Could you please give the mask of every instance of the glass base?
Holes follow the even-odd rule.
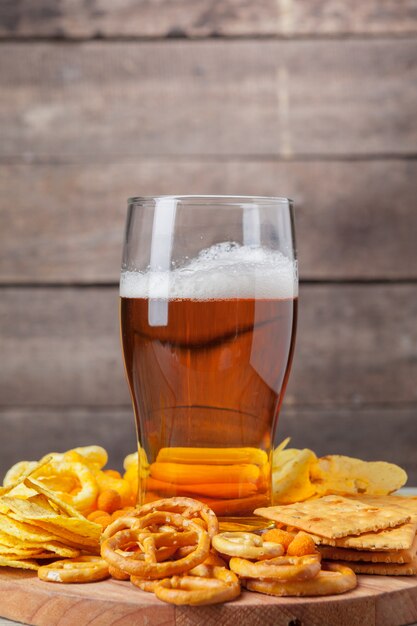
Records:
[[[247,516],[243,517],[219,517],[219,532],[234,531],[254,532],[256,533],[265,531],[275,527],[275,525],[273,521],[261,517],[253,516]]]

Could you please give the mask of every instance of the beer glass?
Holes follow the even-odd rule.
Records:
[[[287,198],[215,196],[160,196],[129,199],[120,284],[121,334],[125,366],[135,414],[139,449],[139,483],[138,504],[173,496],[189,496],[207,503],[230,528],[255,527],[254,508],[271,504],[271,457],[277,420],[288,379],[294,346],[297,311],[298,282],[292,204]]]

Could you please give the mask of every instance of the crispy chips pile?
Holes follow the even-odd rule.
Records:
[[[34,477],[41,468],[41,464],[36,464],[13,484],[1,489],[0,504],[0,566],[8,566],[17,568],[37,570],[42,560],[61,557],[68,558],[76,557],[82,552],[86,554],[96,554],[99,550],[99,544],[101,533],[101,526],[85,519],[83,515]]]
[[[272,479],[273,487],[273,504],[290,504],[304,501],[312,497],[319,497],[327,495],[370,495],[374,496],[390,494],[403,486],[407,480],[407,473],[397,465],[385,462],[367,462],[362,460],[340,455],[331,455],[319,458],[309,449],[299,449],[285,448],[291,439],[287,438],[274,450]]]
[[[3,485],[8,488],[28,472],[42,484],[50,490],[57,493],[61,500],[66,502],[86,516],[99,508],[100,501],[109,501],[111,496],[117,493],[120,497],[115,504],[115,508],[121,508],[135,504],[137,481],[134,485],[131,475],[123,477],[117,471],[104,469],[108,459],[107,451],[99,446],[87,446],[70,450],[64,453],[51,453],[38,462],[22,461],[12,466],[6,474]]]
[[[326,496],[297,504],[277,506],[258,509],[254,512],[273,521],[283,528],[308,531],[319,548],[323,558],[343,565],[347,565],[357,573],[388,575],[417,575],[417,498],[388,495],[384,496],[369,496],[365,495],[347,498],[340,496]]]

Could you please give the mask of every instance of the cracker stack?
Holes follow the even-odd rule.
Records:
[[[275,521],[278,526],[290,529],[302,530],[311,534],[324,559],[335,561],[348,566],[357,573],[387,575],[417,575],[417,498],[387,495],[389,496],[353,496],[348,498],[340,496],[328,496],[296,504],[256,509],[255,513]]]

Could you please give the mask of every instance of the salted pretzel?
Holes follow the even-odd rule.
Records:
[[[182,515],[184,518],[193,520],[196,523],[206,527],[208,533],[211,539],[218,531],[218,521],[214,512],[205,504],[191,498],[183,497],[164,498],[163,499],[146,504],[134,510],[130,511],[124,516],[117,519],[106,528],[103,534],[103,539],[113,536],[118,531],[127,529],[136,528],[136,520],[146,516],[151,513],[162,511],[176,513]]]
[[[42,580],[47,582],[70,583],[87,583],[102,580],[110,576],[108,563],[104,559],[97,556],[81,556],[79,557],[56,561],[50,564],[41,566],[38,570],[38,577]]]
[[[195,606],[213,604],[229,601],[235,599],[240,593],[240,584],[238,579],[234,573],[223,567],[214,566],[212,571],[213,577],[208,578],[199,576],[176,576],[158,581],[154,588],[154,593],[160,600],[178,605],[190,605]]]
[[[299,557],[283,556],[268,560],[253,562],[246,559],[236,557],[232,557],[229,563],[229,568],[243,578],[258,578],[282,581],[304,581],[315,577],[319,572],[321,567],[320,560],[320,555],[316,554]]]
[[[199,576],[209,578],[213,578],[213,571],[215,567],[226,567],[226,562],[215,553],[211,551],[205,561],[193,568],[188,572],[188,575]]]
[[[263,541],[262,537],[253,533],[247,532],[233,532],[229,531],[218,534],[212,538],[212,544],[215,549],[222,554],[234,557],[241,557],[245,559],[263,560],[284,555],[284,548],[280,543]]]
[[[109,568],[109,573],[111,577],[117,580],[125,581],[129,580],[130,576],[124,572],[117,568],[109,565],[108,570]]]
[[[150,580],[134,576],[130,576],[130,582],[143,591],[150,592],[154,592],[155,588],[155,585],[160,581],[156,580]]]
[[[284,582],[280,581],[243,579],[243,583],[249,590],[276,596],[320,596],[344,593],[357,587],[357,579],[355,574],[350,568],[334,563],[323,563],[321,571],[313,578],[309,580]]]
[[[111,565],[123,571],[139,578],[158,579],[188,571],[205,560],[210,550],[210,539],[207,531],[190,519],[186,519],[181,515],[170,512],[157,511],[138,519],[134,529],[120,530],[114,535],[104,540],[101,549],[101,555]],[[194,550],[187,555],[176,560],[158,562],[156,554],[156,541],[149,532],[149,528],[158,528],[168,524],[176,530],[181,529],[186,533],[190,531],[196,534],[196,544]],[[136,544],[140,548],[141,553],[127,556],[118,552],[125,551]],[[157,533],[158,542],[163,542],[164,533]],[[167,533],[167,541],[169,541],[169,533]],[[172,544],[167,547],[174,548]],[[144,558],[139,557],[143,554]],[[162,548],[162,544],[158,543]]]

